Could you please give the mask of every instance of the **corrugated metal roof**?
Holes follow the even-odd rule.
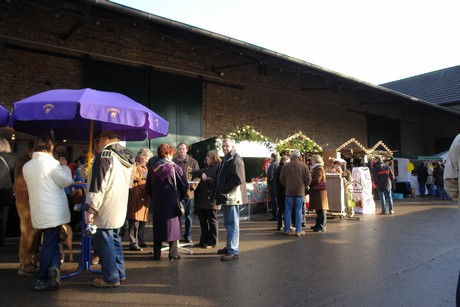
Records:
[[[440,105],[460,102],[460,65],[431,72],[403,79],[382,84],[380,86],[427,101],[434,104]]]

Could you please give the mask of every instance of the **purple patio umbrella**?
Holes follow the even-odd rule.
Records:
[[[116,131],[120,136],[120,140],[137,141],[167,136],[169,127],[169,123],[151,110],[128,97],[118,93],[93,90],[93,89],[78,89],[80,90],[64,89],[51,90],[34,95],[14,103],[12,116],[15,130],[38,136],[53,134],[56,140],[92,140],[93,135],[105,130]]]
[[[0,105],[0,127],[4,127],[8,125],[9,121],[10,114],[8,110],[4,107]]]

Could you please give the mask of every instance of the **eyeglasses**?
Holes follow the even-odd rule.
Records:
[[[100,142],[100,138],[96,138],[95,140],[94,138],[94,143],[99,143]]]

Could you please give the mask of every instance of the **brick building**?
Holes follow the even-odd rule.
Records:
[[[393,150],[403,153],[432,154],[446,149],[459,130],[460,112],[439,106],[381,87],[360,81],[303,61],[224,36],[106,1],[87,0],[63,1],[41,0],[34,1],[11,0],[0,2],[0,104],[10,109],[13,102],[42,91],[58,88],[90,88],[120,92],[149,107],[170,122],[170,136],[154,140],[150,144],[136,143],[134,147],[149,145],[153,148],[160,142],[175,144],[183,141],[190,144],[211,137],[233,131],[238,126],[251,125],[268,137],[281,140],[300,130],[325,148],[334,148],[351,138],[355,138],[369,147],[381,139]]]

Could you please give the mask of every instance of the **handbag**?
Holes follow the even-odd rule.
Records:
[[[174,170],[174,185],[176,193],[176,213],[179,218],[185,214],[185,208],[182,201],[180,201],[177,193],[178,193],[176,178],[176,173]]]
[[[178,201],[176,207],[176,212],[178,217],[180,217],[184,215],[185,213],[185,208],[182,201]]]
[[[324,182],[320,182],[316,184],[313,187],[314,190],[326,190],[326,183]]]

